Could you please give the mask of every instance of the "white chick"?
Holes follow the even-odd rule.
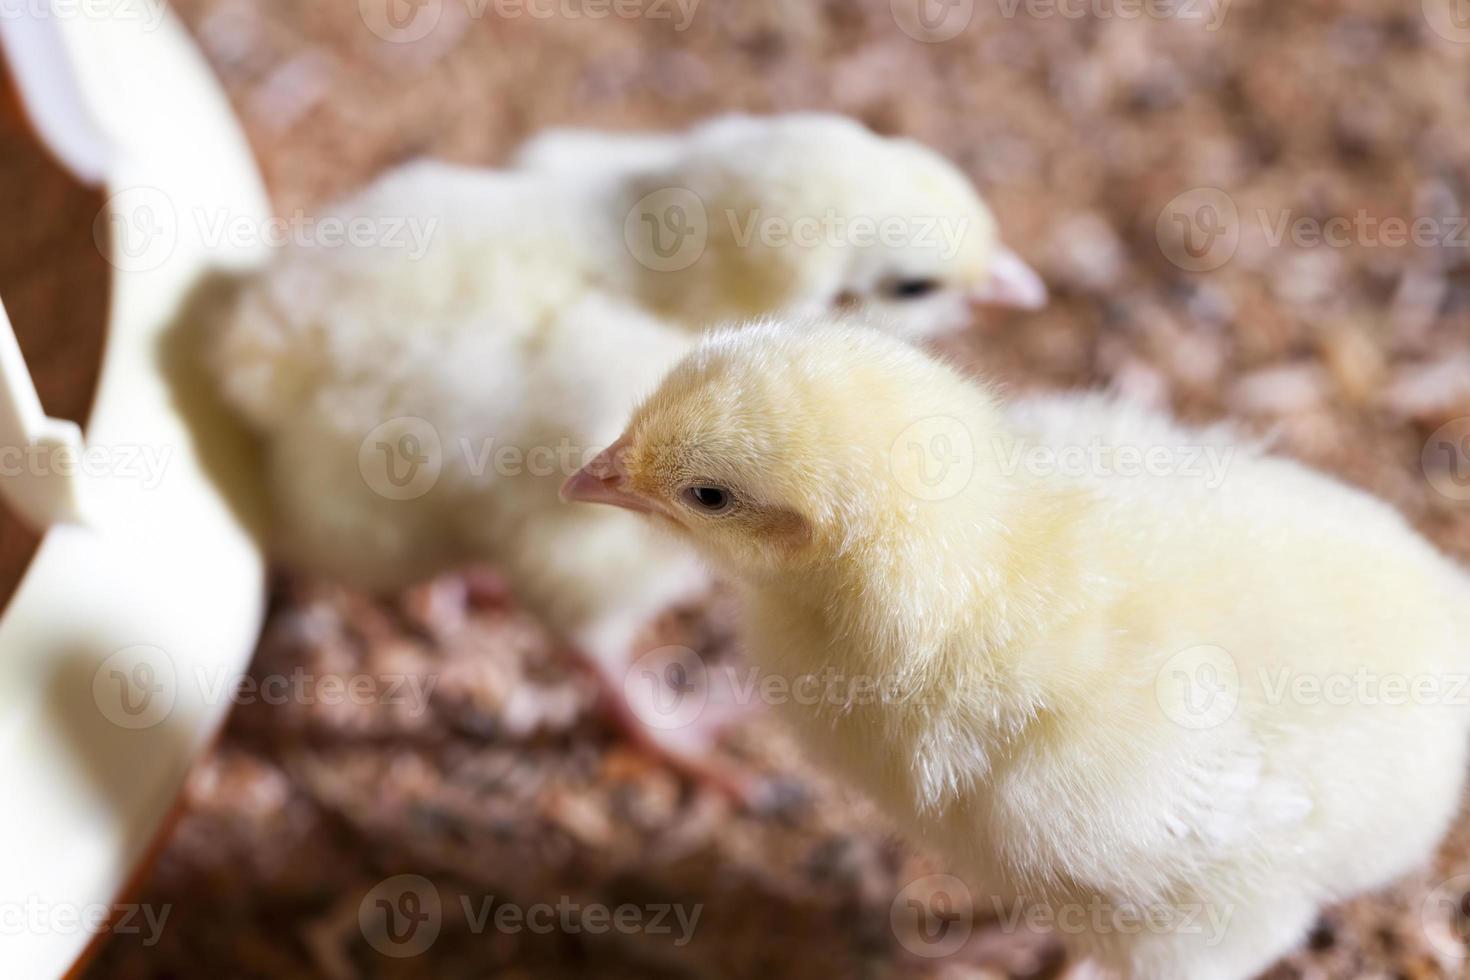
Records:
[[[700,328],[727,312],[791,308],[865,295],[874,307],[894,305],[886,283],[920,274],[935,283],[934,294],[1025,294],[1029,280],[1008,265],[996,272],[984,263],[1000,253],[987,207],[952,166],[915,144],[883,139],[844,119],[806,117],[718,120],[687,134],[677,165],[637,166],[580,182],[552,172],[494,172],[430,162],[403,167],[323,216],[378,233],[370,244],[289,246],[263,275],[247,284],[218,334],[213,361],[224,394],[264,438],[279,552],[288,562],[373,588],[396,589],[462,563],[485,559],[502,566],[520,596],[619,689],[636,632],[656,611],[704,589],[708,582],[684,544],[651,537],[639,521],[597,508],[563,509],[556,498],[560,481],[614,435],[624,414],[692,344]],[[716,208],[743,207],[790,222],[825,208],[896,216],[885,207],[948,215],[967,230],[952,252],[858,242],[812,250],[751,245],[756,261],[732,247],[712,217],[709,247],[692,267],[678,272],[649,268],[623,237],[661,187],[691,188]],[[949,325],[924,323],[921,308],[904,328],[923,334]]]
[[[992,213],[961,172],[937,153],[909,139],[879,137],[851,119],[818,113],[770,117],[726,116],[696,127],[685,139],[685,149],[674,164],[630,171],[626,199],[644,225],[670,231],[669,188],[692,193],[700,202],[693,220],[706,230],[698,259],[684,269],[640,275],[633,289],[642,304],[687,324],[712,325],[774,313],[797,315],[837,310],[865,316],[886,330],[927,338],[969,324],[976,303],[1037,309],[1047,301],[1046,287],[1032,270],[1000,242]],[[633,137],[637,150],[655,157],[664,154],[645,137]]]
[[[972,318],[971,304],[1037,309],[1047,301],[1046,285],[1023,261],[998,240],[994,217],[964,175],[932,150],[908,139],[881,138],[853,120],[833,115],[803,113],[761,118],[735,114],[705,122],[685,134],[612,133],[575,129],[553,129],[524,144],[514,160],[523,169],[615,185],[616,216],[631,227],[651,228],[671,246],[675,236],[696,229],[702,249],[670,271],[637,266],[626,288],[645,305],[688,325],[710,325],[772,313],[817,313],[831,309],[868,314],[882,328],[925,338],[966,325]]]
[[[563,488],[567,498],[625,506],[682,535],[743,585],[749,651],[761,668],[794,691],[804,677],[838,677],[837,697],[778,699],[811,750],[868,793],[899,823],[993,889],[1005,908],[1049,911],[1076,955],[1133,980],[1245,980],[1300,941],[1323,905],[1384,884],[1426,860],[1455,812],[1464,774],[1470,714],[1456,694],[1465,678],[1468,578],[1380,501],[1298,464],[1094,395],[1046,397],[1009,409],[959,372],[895,339],[849,327],[819,324],[802,329],[767,325],[713,336],[687,357],[634,415],[622,438]],[[1109,449],[1085,466],[1048,466],[1092,445]],[[1188,461],[1210,451],[1224,471],[1194,473]]]

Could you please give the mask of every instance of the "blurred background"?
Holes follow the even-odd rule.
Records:
[[[1005,390],[1106,384],[1195,420],[1232,419],[1292,454],[1386,497],[1448,553],[1470,557],[1470,410],[1470,5],[1461,0],[422,0],[175,0],[243,120],[281,216],[304,215],[390,166],[423,154],[493,166],[546,125],[673,129],[720,111],[833,110],[934,146],[970,173],[996,211],[1007,239],[1049,282],[1053,303],[1039,314],[994,314],[946,345]],[[594,710],[594,693],[537,623],[507,601],[436,584],[384,601],[316,581],[279,578],[252,678],[303,678],[300,696],[243,695],[212,755],[201,761],[136,900],[169,912],[165,929],[113,934],[83,975],[90,979],[159,977],[793,977],[1052,977],[1064,964],[1043,939],[936,885],[935,867],[884,828],[869,809],[809,768],[767,717],[752,717],[726,738],[721,753],[773,780],[770,805],[744,813],[619,741]],[[66,325],[101,322],[108,276],[91,237],[100,200],[70,185],[28,141],[7,95],[0,172],[0,284],[53,413],[84,419],[96,353]],[[1466,977],[1464,935],[1424,911],[1470,864],[1470,823],[1448,841],[1436,866],[1396,890],[1334,910],[1273,978]],[[665,930],[581,927],[484,928],[494,905],[672,908]],[[665,616],[657,635],[716,652],[731,647],[728,603],[719,598]],[[399,695],[351,705],[313,695],[315,681],[341,675],[408,679]],[[384,904],[434,924],[410,940],[362,928],[359,914]],[[0,567],[14,570],[33,542],[0,522]],[[533,697],[543,724],[527,730],[511,697]],[[944,931],[902,914],[910,898],[929,905]]]

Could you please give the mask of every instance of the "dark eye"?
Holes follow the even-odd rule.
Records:
[[[683,492],[688,503],[695,508],[711,514],[724,512],[731,506],[732,498],[728,491],[718,487],[705,485],[696,485],[688,488]]]
[[[896,280],[889,287],[888,292],[892,298],[904,300],[920,298],[931,294],[941,289],[941,283],[936,279],[913,278]]]

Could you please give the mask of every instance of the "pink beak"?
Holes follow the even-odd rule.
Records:
[[[1030,310],[1039,310],[1047,304],[1048,290],[1042,278],[1014,252],[1001,245],[992,260],[990,281],[971,291],[971,301],[981,305],[1001,306]]]
[[[609,505],[643,513],[652,513],[652,507],[629,489],[629,481],[623,458],[627,445],[627,438],[621,438],[602,451],[564,483],[559,493],[563,502],[577,502]]]

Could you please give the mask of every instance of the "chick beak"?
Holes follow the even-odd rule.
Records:
[[[970,300],[977,305],[1012,307],[1027,310],[1037,310],[1045,306],[1048,299],[1047,287],[1041,277],[1010,249],[1000,246],[991,260],[990,279],[970,291]]]
[[[627,446],[627,438],[621,438],[602,451],[564,483],[559,493],[563,502],[580,502],[610,505],[642,513],[651,513],[652,509],[644,500],[628,490],[629,480],[623,457]]]

